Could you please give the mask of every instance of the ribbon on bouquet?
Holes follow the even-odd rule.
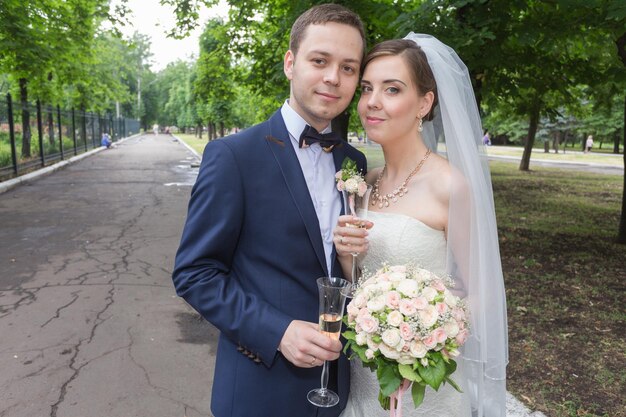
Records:
[[[412,383],[410,380],[404,379],[402,383],[399,388],[395,392],[390,395],[390,417],[402,417],[402,396],[404,392],[408,390]]]

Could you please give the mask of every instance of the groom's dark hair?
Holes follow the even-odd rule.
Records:
[[[309,9],[298,17],[294,23],[291,29],[289,49],[296,55],[301,42],[304,37],[307,27],[313,24],[323,24],[331,22],[351,26],[358,30],[361,36],[363,43],[363,56],[365,55],[366,45],[365,30],[362,22],[360,18],[357,14],[343,6],[336,4],[320,4]]]

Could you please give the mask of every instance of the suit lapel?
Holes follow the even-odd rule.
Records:
[[[326,274],[328,274],[323,243],[320,230],[318,218],[300,165],[290,140],[289,134],[286,128],[279,110],[269,120],[270,131],[266,140],[280,168],[288,189],[293,199],[305,226],[319,262]]]

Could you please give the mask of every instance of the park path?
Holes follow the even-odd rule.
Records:
[[[50,175],[0,194],[0,417],[129,417],[209,416],[210,389],[217,331],[203,321],[175,294],[171,281],[173,260],[184,221],[189,193],[196,174],[188,167],[195,156],[169,136],[143,135],[126,140],[116,148],[97,153]]]

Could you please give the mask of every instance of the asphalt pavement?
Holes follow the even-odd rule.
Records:
[[[11,184],[0,183],[0,205],[0,407],[0,417],[186,417],[209,416],[210,395],[218,332],[175,295],[171,280],[174,257],[184,222],[189,194],[197,173],[198,155],[171,136],[141,135],[125,140],[112,150],[101,149],[62,165],[63,169],[52,168]],[[544,417],[540,412],[532,413],[508,393],[508,417]]]

